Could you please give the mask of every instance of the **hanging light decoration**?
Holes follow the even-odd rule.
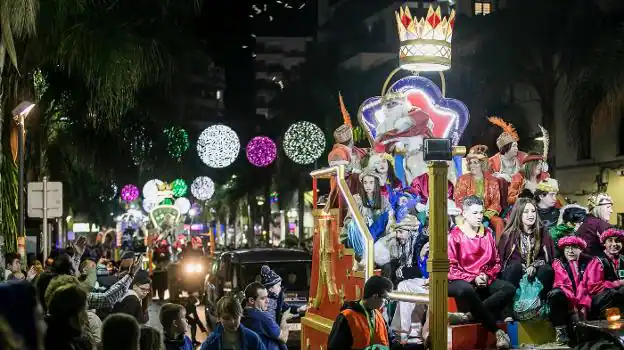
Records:
[[[325,144],[326,142],[324,133],[318,126],[310,122],[302,121],[293,124],[289,127],[285,134],[283,147],[286,154],[293,162],[304,165],[313,163],[315,161],[321,156],[325,148]]]
[[[180,197],[185,196],[188,190],[188,187],[184,180],[180,179],[177,179],[172,182],[172,192],[174,197]]]
[[[209,200],[213,195],[215,191],[215,185],[213,181],[209,177],[205,176],[200,176],[195,179],[191,185],[191,192],[193,196],[199,200]]]
[[[122,188],[121,193],[121,198],[125,201],[129,201],[127,202],[133,201],[137,199],[139,195],[139,191],[137,187],[135,185],[131,184],[127,184]]]
[[[240,150],[240,143],[236,132],[229,127],[224,125],[218,124],[206,128],[200,135],[197,146],[197,150],[200,157],[203,162],[210,167],[215,168],[223,168],[228,166],[234,162],[238,155]]]
[[[191,204],[189,200],[185,197],[181,197],[176,199],[174,204],[179,210],[181,215],[186,215],[189,211],[191,207]]]
[[[158,197],[159,187],[163,185],[163,181],[157,179],[153,179],[146,182],[143,187],[143,197],[145,198],[149,198]]]
[[[271,164],[275,159],[277,152],[277,148],[275,144],[269,137],[263,136],[257,136],[250,140],[246,148],[246,153],[247,157],[251,164],[257,167],[265,167]]]
[[[177,159],[181,158],[184,153],[188,150],[189,146],[189,141],[188,134],[186,130],[180,127],[176,126],[172,126],[164,130],[166,136],[168,141],[167,145],[167,149],[169,153],[172,157]]]

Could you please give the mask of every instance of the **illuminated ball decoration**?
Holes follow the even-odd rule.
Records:
[[[238,155],[240,150],[240,142],[236,132],[229,127],[224,125],[219,124],[208,127],[200,134],[197,146],[198,153],[202,161],[208,166],[214,168],[223,168],[228,166],[234,162]]]
[[[189,146],[189,141],[188,134],[186,130],[180,127],[176,126],[172,126],[172,127],[165,129],[164,132],[167,138],[167,149],[170,155],[174,158],[181,158],[184,153],[188,150]]]
[[[201,176],[196,178],[191,185],[191,192],[193,196],[199,200],[209,200],[213,195],[215,191],[215,185],[213,181],[209,177],[205,176]]]
[[[294,162],[303,165],[310,164],[317,160],[322,154],[325,148],[325,144],[326,142],[324,133],[318,126],[310,122],[304,121],[303,121],[292,124],[286,131],[283,143],[283,147],[286,155]]]
[[[190,211],[191,205],[190,201],[185,197],[181,197],[176,199],[174,205],[180,210],[180,214],[185,215]]]
[[[172,192],[175,197],[180,197],[185,196],[188,190],[188,187],[184,180],[180,179],[177,179],[172,182]]]
[[[162,180],[154,179],[146,182],[143,187],[143,197],[146,198],[154,198],[158,196],[159,189],[157,188],[163,184]]]
[[[275,160],[277,152],[277,148],[275,144],[269,137],[263,136],[257,136],[250,140],[246,148],[246,153],[247,157],[251,164],[257,167],[265,167],[271,164]]]
[[[123,187],[121,191],[121,198],[125,201],[129,201],[127,202],[133,201],[137,199],[139,195],[139,191],[137,187],[135,185],[129,184]]]
[[[142,202],[142,207],[145,212],[150,213],[152,209],[158,205],[158,199],[152,197],[150,198],[144,198]]]

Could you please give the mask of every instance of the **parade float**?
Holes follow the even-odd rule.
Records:
[[[366,134],[374,152],[390,154],[393,160],[395,174],[405,188],[409,187],[421,202],[418,211],[428,210],[430,245],[428,268],[430,281],[429,294],[390,293],[390,300],[428,304],[431,349],[472,349],[487,348],[495,343],[495,338],[477,324],[448,327],[448,312],[457,311],[454,300],[447,298],[449,262],[447,252],[448,217],[453,203],[447,194],[462,171],[461,158],[467,150],[457,145],[469,121],[469,111],[461,101],[446,97],[444,72],[451,67],[451,44],[456,12],[443,17],[439,8],[430,7],[424,18],[413,17],[406,6],[395,13],[400,41],[399,66],[391,72],[381,90],[381,95],[366,99],[360,106],[357,117]],[[302,321],[301,349],[312,350],[326,349],[329,334],[344,302],[361,299],[365,280],[377,273],[373,257],[374,241],[368,226],[354,199],[352,177],[357,176],[356,170],[360,152],[343,134],[351,132],[350,118],[346,117],[345,124],[334,133],[337,143],[329,157],[330,167],[312,171],[314,202],[314,231],[312,275],[310,285],[309,309]],[[521,342],[537,344],[548,342],[553,338],[552,327],[541,323],[533,325],[512,325],[516,343]],[[355,224],[364,242],[363,256],[357,258],[354,251],[341,243],[340,236],[344,218],[348,215]],[[428,139],[442,140],[447,146],[445,160],[427,155]],[[330,183],[330,192],[323,206],[317,205],[319,184],[322,180]],[[440,85],[420,74],[433,72]],[[400,72],[409,74],[393,81],[395,75]],[[342,150],[347,156],[333,155],[336,150]]]

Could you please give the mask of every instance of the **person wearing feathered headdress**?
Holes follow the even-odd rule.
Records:
[[[554,279],[553,288],[548,294],[548,303],[550,307],[550,320],[556,331],[556,342],[562,345],[568,345],[570,339],[568,335],[573,328],[573,323],[579,320],[581,311],[584,307],[582,301],[587,299],[586,290],[581,287],[585,271],[590,259],[582,258],[581,253],[586,247],[586,242],[577,236],[572,235],[558,239],[557,248],[564,253],[552,262],[552,266],[554,273]]]
[[[354,146],[353,133],[353,128],[350,116],[345,105],[341,94],[339,94],[340,109],[342,114],[344,123],[334,131],[334,135],[335,143],[328,156],[328,162],[330,166],[341,165],[345,165],[348,171],[358,172],[362,169],[361,164],[361,160],[366,156],[367,152],[366,150]]]
[[[454,201],[459,208],[464,198],[475,195],[484,201],[485,209],[484,215],[488,220],[495,232],[498,240],[504,229],[504,223],[500,216],[502,209],[500,201],[500,190],[498,180],[488,173],[488,159],[487,155],[488,147],[484,145],[476,145],[471,148],[466,158],[468,164],[469,172],[459,177],[456,184],[454,194]]]
[[[520,196],[533,198],[538,185],[543,181],[551,177],[548,172],[548,166],[547,162],[549,149],[549,136],[547,131],[539,124],[542,133],[543,149],[542,153],[532,152],[526,155],[522,161],[522,167],[519,172],[513,175],[508,191],[507,202],[508,205],[513,205]]]
[[[588,297],[581,299],[582,308],[590,310],[590,314],[595,318],[601,318],[604,314],[605,309],[614,307],[620,309],[624,309],[624,265],[624,258],[622,255],[622,250],[624,242],[624,231],[614,228],[610,228],[600,234],[600,242],[603,246],[603,254],[593,257],[587,266],[582,283],[581,287],[587,294]]]
[[[602,254],[603,248],[598,238],[602,232],[611,227],[609,220],[613,210],[613,200],[607,193],[597,193],[588,197],[588,207],[589,213],[577,231],[578,236],[584,239],[587,243],[587,247],[583,253],[589,256],[597,256]]]
[[[509,123],[505,122],[502,118],[496,117],[488,118],[489,122],[496,126],[500,127],[503,131],[498,137],[495,143],[500,151],[489,159],[489,167],[494,176],[505,179],[507,182],[511,182],[511,177],[516,173],[521,170],[523,160],[526,156],[526,153],[519,151],[518,146],[519,137],[515,128]]]

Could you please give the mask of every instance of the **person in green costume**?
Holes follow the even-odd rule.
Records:
[[[564,251],[558,248],[558,243],[559,239],[572,235],[576,232],[587,216],[588,210],[580,205],[574,204],[563,206],[557,225],[550,228],[550,234],[555,246],[555,257],[561,257]]]

